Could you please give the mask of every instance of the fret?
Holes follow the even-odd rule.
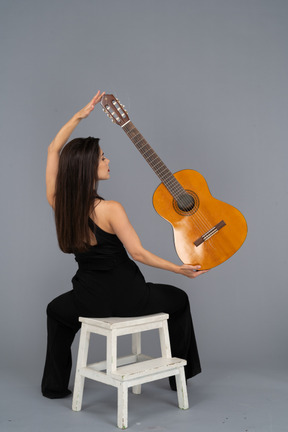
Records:
[[[182,195],[186,193],[184,189],[164,163],[148,143],[141,134],[131,121],[129,123],[125,124],[122,128],[128,136],[138,150],[153,170],[160,180],[165,186],[176,200]]]

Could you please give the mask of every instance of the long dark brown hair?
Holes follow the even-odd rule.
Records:
[[[89,228],[88,221],[89,216],[93,210],[94,202],[96,198],[100,198],[97,193],[98,181],[97,173],[100,154],[99,138],[87,137],[89,138],[77,138],[72,140],[65,146],[60,154],[58,172],[56,183],[55,198],[55,218],[56,228],[59,246],[62,251],[66,253],[74,253],[86,251],[89,247],[91,232]]]

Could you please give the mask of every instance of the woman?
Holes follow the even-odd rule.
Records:
[[[92,100],[63,126],[49,146],[46,173],[47,197],[49,204],[54,208],[57,234],[60,248],[64,253],[74,253],[79,268],[72,280],[73,289],[53,300],[47,307],[48,327],[47,353],[42,383],[42,394],[49,398],[60,398],[71,394],[68,386],[71,369],[71,347],[75,334],[80,328],[78,317],[137,316],[165,312],[170,316],[168,321],[172,355],[187,360],[186,378],[192,377],[201,371],[188,298],[184,291],[169,285],[146,283],[137,265],[128,256],[126,250],[134,260],[148,265],[194,278],[204,273],[199,266],[177,265],[161,258],[144,249],[121,204],[115,201],[105,201],[97,193],[98,181],[110,179],[109,161],[99,146],[99,140],[91,137],[74,139],[65,145],[76,126],[92,112],[104,93],[98,92]],[[175,381],[172,376],[170,387],[175,391]]]

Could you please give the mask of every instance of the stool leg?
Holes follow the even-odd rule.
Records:
[[[117,365],[117,335],[116,331],[112,330],[107,334],[106,343],[106,350],[107,370],[107,374],[109,375],[114,372],[116,371]]]
[[[128,426],[128,390],[127,383],[123,383],[125,382],[119,384],[118,389],[118,401],[117,424],[118,428],[122,429],[126,429]]]
[[[78,355],[77,362],[75,377],[74,389],[73,391],[72,410],[76,411],[80,411],[82,406],[82,402],[84,385],[85,377],[81,375],[81,368],[87,366],[87,362],[88,352],[90,337],[90,333],[87,329],[87,326],[84,324],[82,324],[80,336]]]
[[[137,356],[140,354],[141,354],[141,332],[132,334],[132,353]],[[137,385],[132,387],[132,393],[135,394],[141,394],[141,384]]]
[[[178,404],[179,408],[184,409],[188,409],[189,407],[188,397],[187,392],[186,378],[185,377],[184,367],[180,367],[179,370],[179,374],[176,375],[176,384],[177,388]]]
[[[162,357],[169,358],[171,358],[171,356],[170,339],[169,334],[167,320],[166,320],[162,322],[162,327],[159,328],[159,332],[161,349]]]

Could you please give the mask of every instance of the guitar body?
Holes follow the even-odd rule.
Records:
[[[202,175],[196,171],[192,170],[182,170],[173,175],[183,187],[194,199],[194,207],[188,211],[182,211],[178,206],[176,201],[169,192],[162,182],[155,191],[153,197],[153,204],[157,213],[165,219],[172,225],[174,233],[174,242],[177,253],[182,262],[186,264],[201,265],[201,270],[210,269],[222,263],[231,257],[241,246],[245,240],[247,233],[247,225],[244,217],[239,210],[228,204],[216,199],[211,195],[206,181]]]

